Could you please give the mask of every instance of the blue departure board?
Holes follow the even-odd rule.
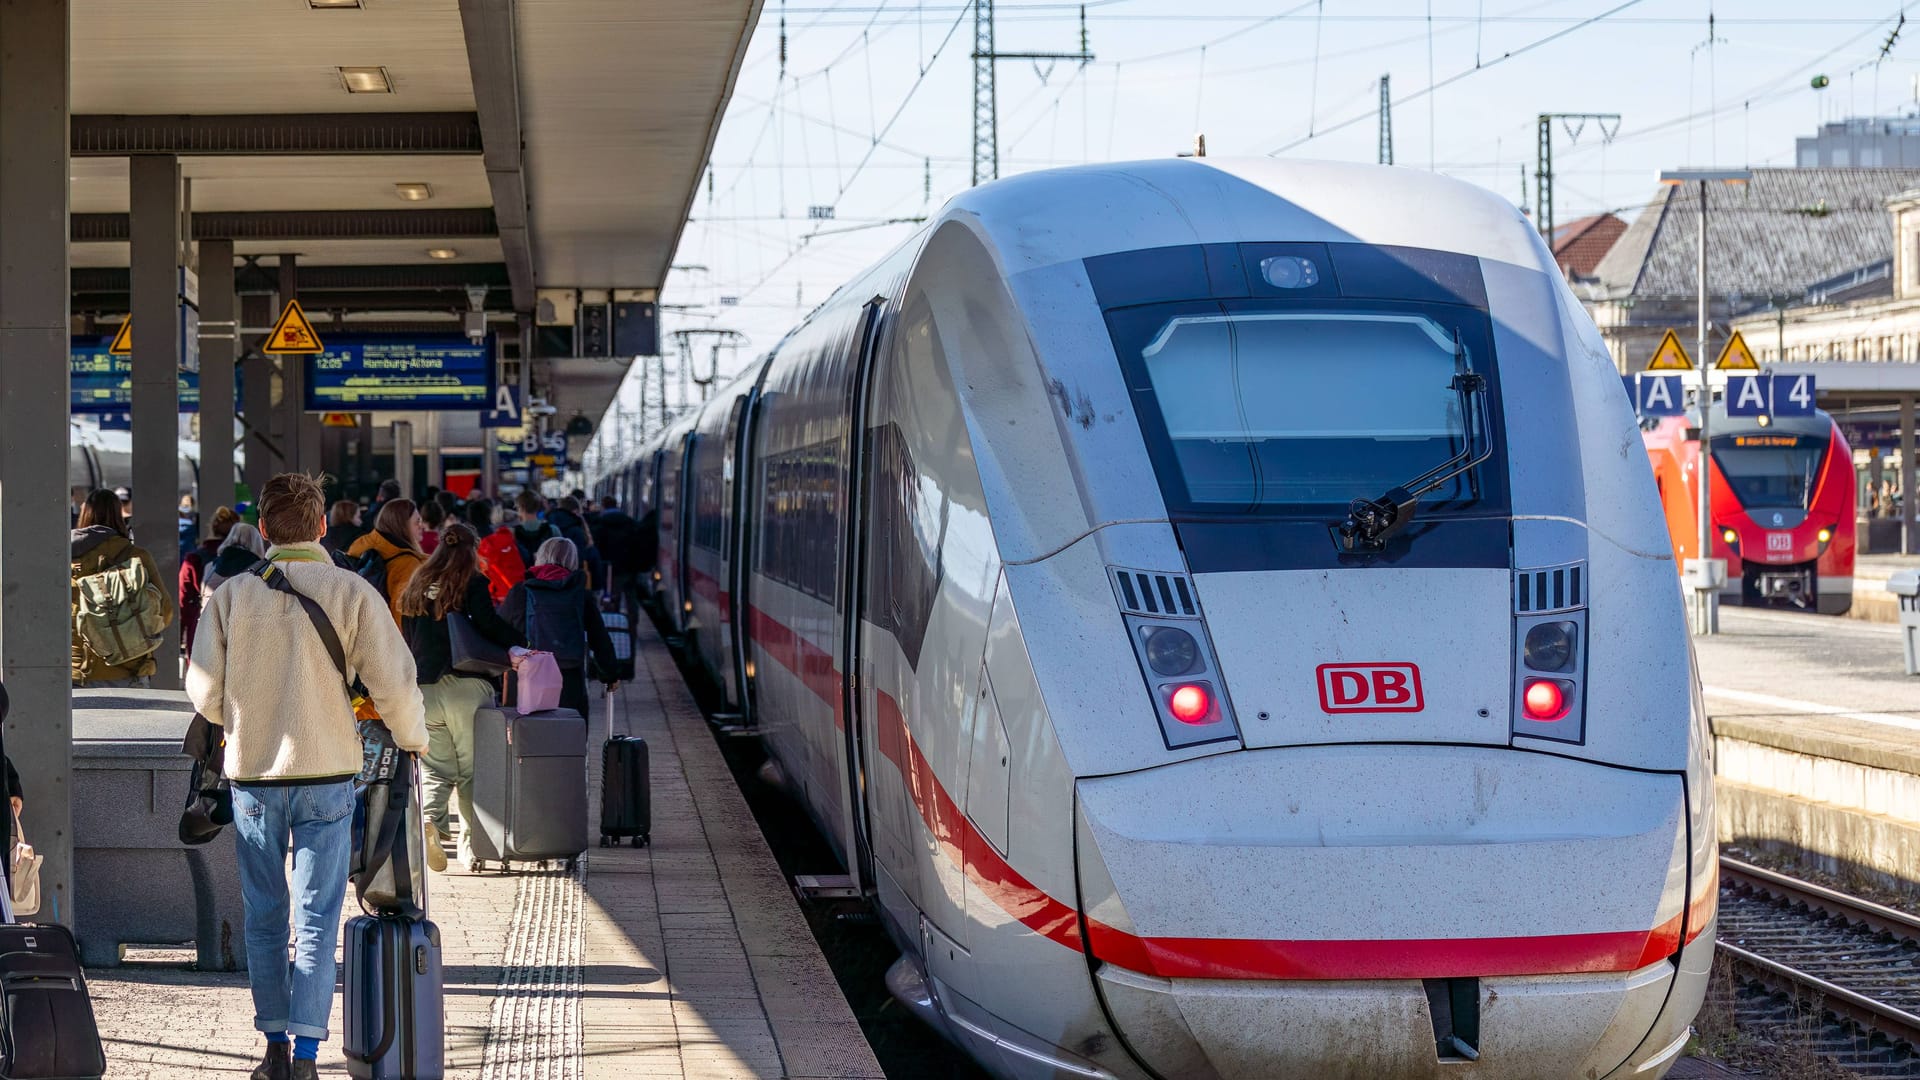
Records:
[[[306,410],[311,412],[403,410],[485,410],[492,406],[494,350],[489,339],[478,343],[454,335],[346,335],[322,333],[325,352],[307,357]]]
[[[131,357],[110,354],[111,336],[72,338],[70,342],[70,412],[78,414],[126,413],[131,407]],[[198,375],[192,372],[182,372],[179,377],[179,412],[196,414],[199,409]]]

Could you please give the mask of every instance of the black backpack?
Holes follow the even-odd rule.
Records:
[[[354,572],[363,580],[373,586],[383,600],[391,601],[388,591],[387,559],[376,550],[369,550],[363,555]]]

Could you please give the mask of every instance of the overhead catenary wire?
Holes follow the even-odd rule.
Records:
[[[1625,0],[1605,11],[1503,54],[1481,65],[1464,70],[1405,96],[1391,103],[1396,108],[1413,101],[1428,97],[1436,91],[1478,73],[1552,43],[1580,30],[1604,20],[1612,15],[1637,5],[1644,0]],[[1269,151],[1268,156],[1276,156],[1313,140],[1373,118],[1375,111],[1369,110]]]

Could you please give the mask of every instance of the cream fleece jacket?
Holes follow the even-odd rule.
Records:
[[[317,632],[297,601],[248,573],[225,582],[202,611],[186,682],[187,694],[200,713],[226,730],[225,770],[234,781],[294,781],[355,775],[361,768],[361,744],[347,691]],[[360,677],[401,749],[420,751],[427,745],[423,703],[411,654],[379,593],[352,572],[336,568],[318,544],[293,544],[269,549],[292,587],[317,602],[330,617],[352,671]]]

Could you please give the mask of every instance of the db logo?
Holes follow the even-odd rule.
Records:
[[[1767,544],[1769,553],[1791,553],[1793,549],[1793,535],[1789,532],[1768,532],[1767,537]]]
[[[1407,663],[1371,663],[1367,664],[1322,664],[1317,669],[1320,698],[1323,711],[1330,714],[1353,712],[1420,712],[1425,707],[1417,665]]]

